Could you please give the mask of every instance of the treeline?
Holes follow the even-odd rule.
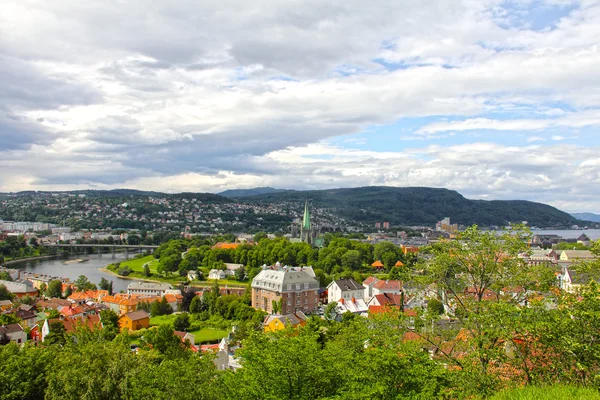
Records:
[[[133,353],[129,344],[131,339],[126,332],[114,337],[111,326],[95,331],[82,327],[66,340],[52,340],[55,344],[35,346],[28,344],[21,348],[14,344],[0,346],[0,399],[174,399],[363,399],[472,399],[485,398],[505,388],[520,386],[526,383],[516,360],[501,364],[496,356],[490,360],[500,367],[491,372],[482,373],[469,357],[462,358],[463,367],[452,366],[442,356],[431,357],[426,341],[406,340],[407,331],[397,327],[403,325],[402,317],[388,316],[372,320],[353,318],[341,323],[331,322],[325,330],[321,320],[311,319],[297,335],[288,330],[275,334],[264,334],[255,330],[247,334],[237,355],[241,358],[242,368],[236,371],[218,371],[213,361],[214,355],[194,353],[174,335],[172,329],[165,325],[147,331],[139,341],[139,350]],[[541,362],[531,365],[535,370],[534,380],[528,384],[549,385],[560,383],[595,388],[597,384],[598,360],[597,352],[584,348],[577,355],[557,343]],[[578,332],[564,332],[559,329],[552,333],[566,333],[565,341],[584,337]],[[560,321],[550,326],[559,328]]]
[[[236,263],[245,265],[245,275],[249,280],[258,273],[262,265],[273,265],[279,261],[282,265],[299,266],[314,266],[320,279],[326,279],[324,275],[351,275],[355,272],[376,272],[370,265],[376,260],[380,260],[385,266],[385,270],[400,274],[408,271],[417,259],[414,254],[404,254],[399,247],[389,242],[381,242],[375,245],[328,234],[324,236],[326,246],[320,249],[316,249],[305,243],[293,243],[283,237],[272,239],[266,238],[266,234],[259,233],[254,237],[258,240],[256,244],[240,244],[234,249],[213,248],[214,239],[202,239],[198,238],[190,240],[181,239],[173,240],[163,244],[155,250],[154,257],[161,260],[158,267],[160,273],[168,274],[177,272],[184,277],[188,271],[203,269],[223,268],[225,263]],[[399,260],[403,263],[403,268],[393,268]]]
[[[28,243],[22,234],[18,236],[8,236],[5,241],[0,241],[0,264],[6,259],[11,258],[11,259],[29,257],[41,255],[49,253],[49,249],[43,247],[39,247],[36,239],[32,238]]]

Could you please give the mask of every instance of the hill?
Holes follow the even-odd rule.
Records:
[[[265,194],[276,193],[286,191],[285,189],[277,189],[270,187],[256,187],[258,188],[244,189],[236,189],[228,190],[218,193],[218,195],[231,198],[235,198],[251,196]]]
[[[502,226],[512,223],[528,222],[530,226],[545,227],[569,227],[578,222],[577,218],[548,205],[527,201],[488,201],[467,199],[457,192],[453,190],[421,187],[361,187],[357,188],[304,191],[285,191],[244,197],[245,202],[271,203],[278,202],[291,202],[301,204],[307,199],[316,207],[333,209],[336,215],[360,222],[370,223],[387,221],[395,225],[432,225],[445,217],[450,217],[453,222],[466,225],[477,224],[481,226]]]
[[[600,215],[592,213],[571,213],[572,216],[580,220],[586,221],[590,221],[600,223]]]

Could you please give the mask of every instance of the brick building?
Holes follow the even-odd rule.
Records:
[[[252,306],[256,309],[260,309],[269,313],[290,314],[299,311],[306,313],[313,313],[318,305],[319,299],[318,294],[320,285],[318,280],[315,278],[313,268],[289,267],[274,266],[262,270],[252,281]],[[278,310],[274,310],[274,303],[277,304]]]

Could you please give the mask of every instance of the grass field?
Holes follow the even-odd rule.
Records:
[[[569,386],[552,386],[548,387],[527,387],[509,390],[501,392],[491,397],[490,400],[570,400],[574,399],[583,400],[600,400],[600,393],[594,389],[573,387]]]
[[[214,342],[223,338],[227,336],[229,331],[212,328],[204,328],[198,330],[190,331],[190,333],[194,335],[196,345],[197,344],[208,342]]]
[[[223,338],[227,336],[230,331],[222,329],[207,327],[204,328],[198,329],[190,331],[189,332],[194,335],[196,344],[207,342],[214,342]],[[170,315],[158,316],[150,318],[150,326],[168,325],[172,326],[175,319],[176,315],[172,314]]]

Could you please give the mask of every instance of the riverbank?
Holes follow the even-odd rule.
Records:
[[[42,256],[38,256],[23,258],[16,259],[12,259],[3,263],[4,266],[19,263],[37,260],[41,260],[52,259],[58,256],[56,255],[46,255]]]

